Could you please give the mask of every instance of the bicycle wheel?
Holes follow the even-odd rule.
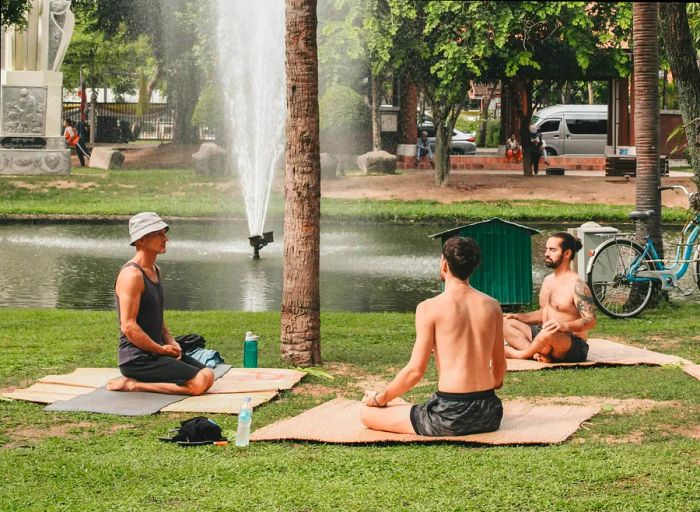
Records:
[[[651,281],[637,282],[629,282],[627,277],[630,267],[643,253],[643,248],[638,244],[630,240],[622,239],[614,239],[605,242],[602,246],[598,248],[592,260],[588,274],[588,284],[595,302],[599,309],[609,316],[615,318],[629,318],[637,315],[645,309],[651,299],[654,286]],[[648,270],[655,267],[653,263],[643,263],[638,270]]]
[[[698,246],[698,250],[697,248],[694,260],[695,258],[695,280],[698,287],[700,290],[700,246]]]

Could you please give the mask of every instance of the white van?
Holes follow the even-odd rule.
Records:
[[[533,115],[531,125],[540,130],[547,147],[547,151],[550,155],[585,154],[604,154],[607,140],[607,127],[608,105],[557,105],[539,110]]]

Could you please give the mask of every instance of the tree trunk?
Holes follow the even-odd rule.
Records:
[[[478,141],[480,147],[486,147],[487,124],[488,116],[488,108],[492,100],[495,93],[496,86],[494,83],[493,87],[487,87],[487,94],[482,100],[480,112],[480,131]]]
[[[666,109],[667,103],[667,90],[668,74],[668,70],[664,69],[663,74],[662,89],[661,96],[662,94],[661,103],[661,107],[662,109]]]
[[[417,88],[409,74],[405,74],[401,83],[399,122],[399,144],[417,145],[417,107],[418,103]]]
[[[569,81],[566,81],[562,89],[562,100],[563,104],[571,104],[571,85]]]
[[[691,164],[694,170],[696,186],[700,187],[700,143],[697,138],[700,134],[700,72],[696,60],[696,53],[692,42],[685,3],[661,3],[660,8],[660,29],[665,42],[666,51],[677,92],[679,107],[681,111],[687,139]]]
[[[372,143],[373,151],[381,150],[381,136],[380,113],[380,107],[379,78],[372,72],[371,83],[371,110],[372,132]]]
[[[532,100],[533,90],[533,80],[529,79],[517,78],[513,81],[511,90],[513,105],[517,114],[519,123],[519,133],[521,145],[523,152],[523,172],[525,176],[533,176],[532,165],[531,167],[532,157],[531,159],[532,146],[530,143],[530,125],[533,112],[533,104]]]
[[[162,67],[160,64],[156,63],[155,69],[153,75],[150,79],[147,84],[146,90],[148,103],[151,101],[153,92],[160,82],[162,77]],[[139,97],[139,101],[141,100]]]
[[[287,97],[284,250],[283,286],[281,312],[281,355],[284,360],[299,366],[311,366],[321,364],[320,337],[320,306],[319,283],[320,241],[320,155],[319,128],[316,0],[286,0],[286,57]]]
[[[437,110],[433,104],[433,120],[435,128],[435,149],[433,157],[436,173],[436,185],[444,187],[448,185],[448,181],[450,170],[450,151],[451,135],[459,115],[460,109],[448,115],[446,119],[441,116],[436,116]]]
[[[593,84],[592,82],[588,82],[587,86],[588,88],[588,101],[589,105],[594,105],[595,103],[595,98]]]
[[[201,75],[194,62],[181,67],[178,73],[173,77],[169,92],[172,92],[172,97],[174,112],[172,135],[172,144],[195,144],[199,142],[199,138],[198,127],[192,125],[192,118],[201,90],[199,76]]]
[[[662,250],[661,215],[659,159],[659,98],[658,81],[659,59],[657,20],[657,4],[649,2],[633,3],[634,80],[635,126],[634,132],[636,148],[636,174],[637,178],[636,195],[636,209],[642,211],[653,210],[657,213],[645,223],[641,222],[637,223],[637,235],[641,240],[648,235],[652,238],[660,254]]]
[[[435,128],[435,150],[433,156],[436,173],[436,184],[439,186],[447,186],[450,169],[449,152],[449,142],[447,128],[442,120],[438,120],[434,118]]]

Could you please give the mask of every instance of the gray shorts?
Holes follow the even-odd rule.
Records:
[[[498,429],[503,415],[502,403],[493,390],[471,393],[448,393],[437,391],[426,403],[412,406],[410,413],[410,419],[415,432],[420,435],[429,436],[457,436],[494,431]]]
[[[565,333],[570,337],[571,343],[571,347],[563,359],[556,360],[556,362],[564,362],[569,363],[582,362],[586,362],[589,349],[589,346],[586,341],[572,333]],[[533,342],[537,335],[542,331],[542,324],[537,324],[535,325],[530,325]]]
[[[206,366],[190,356],[183,354],[180,360],[167,356],[151,356],[134,360],[119,366],[122,375],[140,382],[151,383],[174,383],[181,386],[196,376]]]

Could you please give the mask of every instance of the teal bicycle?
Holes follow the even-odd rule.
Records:
[[[677,284],[690,268],[696,284],[700,287],[700,194],[690,193],[684,186],[660,186],[658,190],[682,190],[689,199],[688,218],[677,243],[675,257],[671,262],[661,259],[653,242],[648,236],[643,246],[634,240],[616,237],[602,243],[595,251],[589,262],[587,270],[587,280],[595,303],[601,311],[612,318],[629,318],[638,315],[650,304],[655,290],[667,290],[678,289],[686,296],[693,292],[682,290]],[[645,222],[651,217],[657,214],[653,209],[645,212],[635,211],[630,214],[630,219],[636,222]]]

